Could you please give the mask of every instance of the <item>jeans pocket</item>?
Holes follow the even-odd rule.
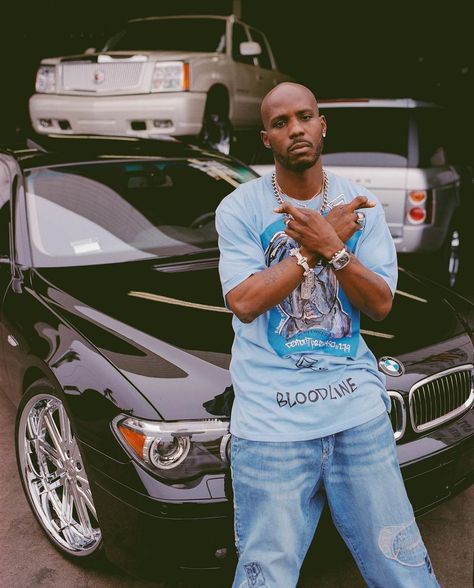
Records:
[[[230,444],[231,442],[230,449],[230,459],[232,463],[234,456],[236,456],[239,450],[241,443],[242,440],[238,437],[233,434],[231,436]]]

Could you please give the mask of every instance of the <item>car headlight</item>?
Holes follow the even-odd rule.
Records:
[[[229,421],[219,419],[166,422],[153,422],[131,417],[120,415],[113,420],[113,427],[117,437],[128,453],[148,469],[165,478],[172,480],[180,480],[193,478],[211,472],[221,472],[225,470],[228,464]]]
[[[168,92],[185,91],[189,90],[189,64],[181,61],[170,61],[168,62],[157,62],[155,66],[152,79],[151,90],[153,92]]]
[[[37,74],[35,88],[38,93],[51,93],[55,92],[56,88],[56,67],[53,65],[43,65],[39,67]]]

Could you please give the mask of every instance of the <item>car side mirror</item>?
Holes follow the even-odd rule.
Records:
[[[251,41],[247,41],[249,42],[241,42],[240,45],[240,54],[243,56],[256,56],[261,54],[261,47],[259,43]]]
[[[94,47],[91,47],[87,48],[84,52],[84,54],[88,54],[86,55],[92,54],[96,52],[96,48]]]

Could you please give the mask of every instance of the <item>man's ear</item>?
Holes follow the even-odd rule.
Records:
[[[326,136],[327,132],[327,123],[324,115],[320,115],[320,120],[322,128],[323,136],[324,137]]]
[[[268,140],[268,135],[266,131],[265,130],[261,130],[260,134],[262,142],[267,149],[271,149],[271,146]]]

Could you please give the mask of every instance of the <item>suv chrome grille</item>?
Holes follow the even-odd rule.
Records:
[[[474,403],[474,390],[472,373],[473,365],[470,364],[449,369],[419,381],[411,389],[409,395],[409,402],[411,422],[415,432],[422,432],[433,428],[465,412]]]
[[[100,93],[137,89],[140,85],[144,66],[144,62],[134,61],[135,62],[123,61],[124,62],[102,63],[85,63],[75,62],[62,64],[62,89],[65,91],[76,91]]]
[[[391,410],[389,414],[392,425],[395,440],[398,441],[404,434],[406,426],[406,412],[405,403],[402,395],[397,392],[393,391],[388,391],[391,401]]]

